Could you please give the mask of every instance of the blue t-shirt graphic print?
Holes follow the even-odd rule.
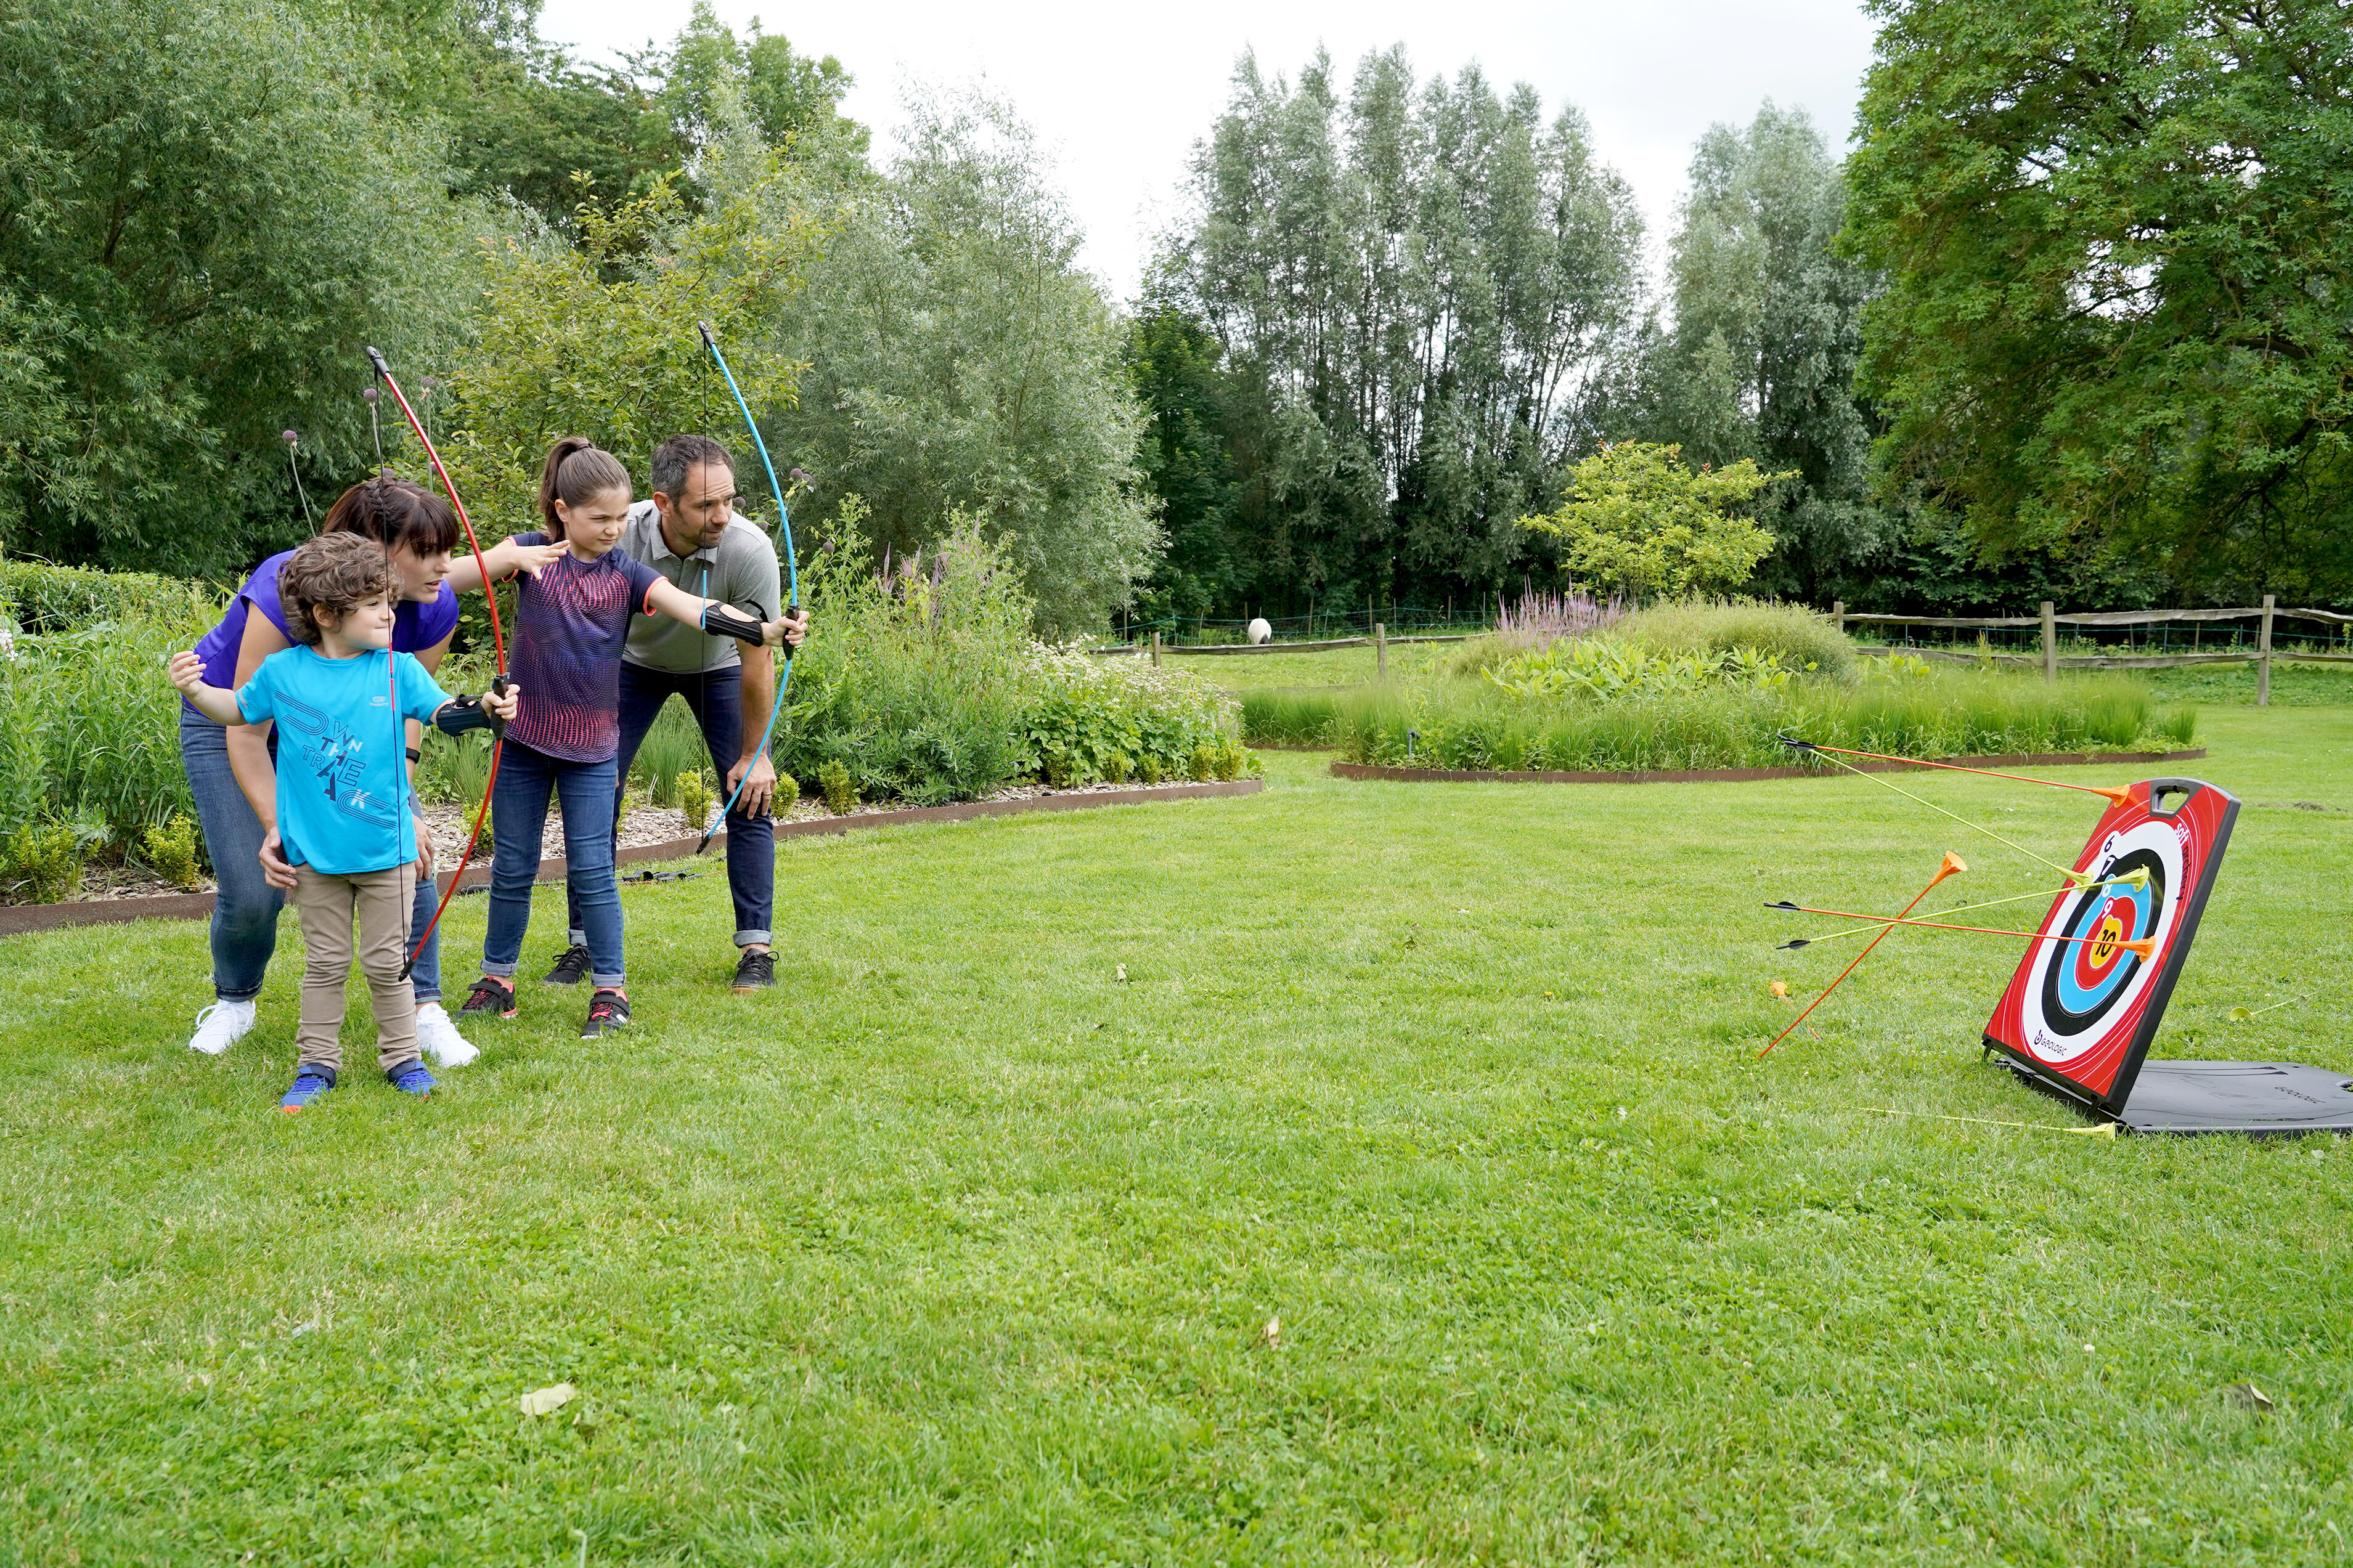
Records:
[[[277,722],[277,806],[280,837],[287,861],[329,874],[348,875],[385,869],[416,859],[417,847],[405,766],[406,718],[427,721],[449,699],[413,656],[374,651],[353,658],[332,659],[303,645],[269,656],[236,696],[248,722]]]

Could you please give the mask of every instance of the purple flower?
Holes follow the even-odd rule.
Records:
[[[297,431],[291,428],[281,431],[281,439],[290,447],[298,444],[299,438]]]
[[[422,378],[420,384],[423,390],[427,393],[434,391],[438,384],[436,378],[430,375]]]
[[[372,405],[378,403],[381,394],[375,386],[370,385],[363,391],[361,395],[364,400]]]

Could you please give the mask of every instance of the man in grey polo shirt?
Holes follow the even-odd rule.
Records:
[[[664,617],[633,616],[620,668],[618,775],[624,790],[634,756],[670,696],[682,696],[701,728],[725,795],[750,772],[726,820],[725,852],[739,958],[732,989],[741,994],[773,984],[774,827],[769,813],[776,774],[760,743],[776,696],[776,668],[771,648],[750,647]],[[766,621],[781,616],[781,574],[776,549],[762,530],[734,513],[736,497],[733,458],[718,442],[700,436],[675,436],[655,451],[651,465],[652,500],[633,504],[617,549],[693,595],[724,601]],[[588,952],[575,902],[571,910],[569,947],[544,979],[551,984],[577,984],[589,970]],[[806,633],[806,611],[792,616],[786,640],[797,648]]]

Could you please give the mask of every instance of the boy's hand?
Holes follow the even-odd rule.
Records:
[[[517,712],[520,688],[510,683],[502,693],[495,690],[485,692],[479,700],[483,710],[493,716],[501,723],[512,722]]]
[[[202,660],[192,651],[183,651],[173,654],[167,668],[170,680],[184,694],[193,696],[198,688],[205,684]]]
[[[508,568],[533,576],[568,552],[569,545],[560,542],[539,545],[522,545],[512,538],[498,548],[509,553]]]

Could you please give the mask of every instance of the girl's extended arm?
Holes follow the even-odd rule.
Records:
[[[446,582],[459,594],[481,588],[486,574],[491,582],[501,582],[519,571],[533,575],[566,552],[568,546],[560,542],[534,546],[522,545],[512,536],[478,556],[466,556],[453,561]]]
[[[203,662],[192,650],[174,653],[169,663],[170,679],[195,709],[208,718],[226,726],[241,726],[248,723],[232,692],[205,682]]]
[[[668,581],[658,581],[649,587],[647,605],[655,611],[715,635],[732,636],[747,642],[757,641],[772,647],[784,642],[788,627],[785,621],[758,622],[720,601],[690,595]]]

